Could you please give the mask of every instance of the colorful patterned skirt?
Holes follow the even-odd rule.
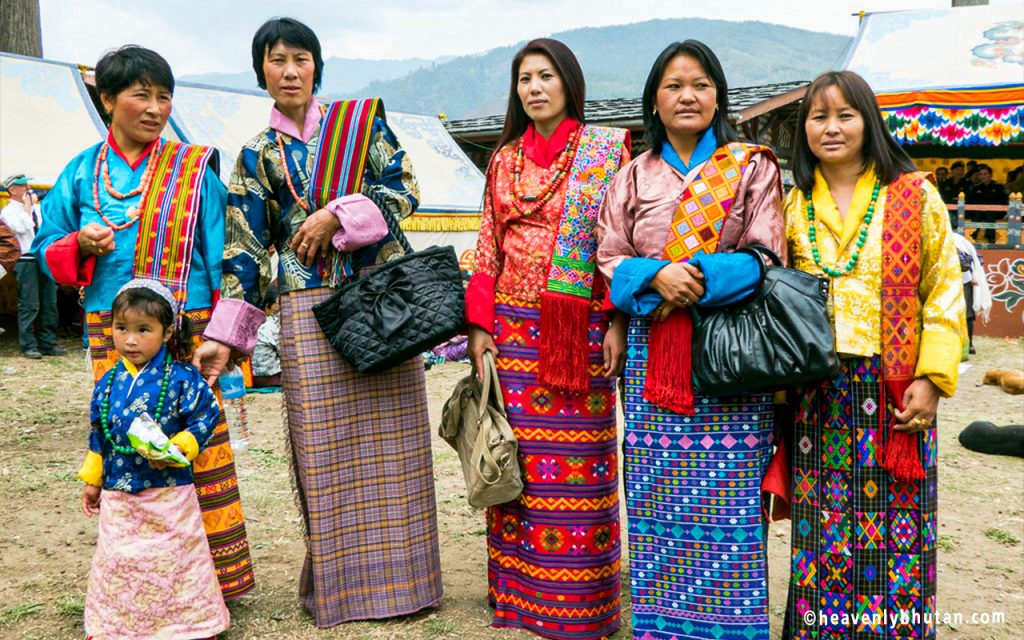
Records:
[[[499,295],[494,339],[499,351],[497,365],[508,416],[518,440],[525,492],[516,501],[488,509],[488,600],[495,610],[493,626],[527,629],[543,637],[558,639],[599,639],[612,633],[620,626],[620,547],[614,390],[611,382],[602,376],[602,344],[608,317],[595,303],[590,310],[590,392],[585,396],[558,394],[537,383],[540,306]]]
[[[251,591],[255,586],[253,570],[232,450],[229,441],[229,433],[218,384],[214,390],[222,407],[214,433],[205,449],[193,462],[195,490],[197,494],[210,549],[223,595],[226,601],[236,598]],[[112,339],[112,313],[106,312],[86,314],[89,351],[94,378],[96,382],[121,359],[114,347]],[[197,346],[210,318],[210,309],[186,311],[193,325],[193,340]]]
[[[886,431],[882,426],[892,413],[880,406],[880,357],[843,358],[841,374],[831,383],[804,390],[797,400],[792,450],[792,568],[784,638],[934,638],[936,633],[930,614],[935,612],[936,577],[937,449],[934,428],[922,435],[920,450],[926,479],[912,483],[895,482],[879,465],[875,455],[884,448]]]
[[[96,640],[142,640],[158,638],[208,638],[226,630],[230,620],[218,583],[206,538],[194,487],[184,486],[150,489],[135,494],[102,490],[96,551],[90,569],[84,615],[85,631]]]
[[[630,322],[625,380],[625,489],[627,502],[629,555],[634,637],[639,640],[741,638],[747,640],[767,640],[769,635],[766,544],[761,503],[761,482],[772,452],[774,410],[770,393],[728,398],[697,396],[695,416],[684,416],[656,406],[643,399],[650,320],[636,317]]]
[[[311,309],[333,292],[329,288],[316,288],[287,293],[281,297],[282,386],[284,391],[295,486],[306,529],[307,552],[300,580],[300,598],[319,627],[330,627],[350,620],[386,618],[415,612],[439,604],[443,596],[432,461],[431,436],[422,359],[418,357],[380,374],[361,374],[340,357],[324,337]]]

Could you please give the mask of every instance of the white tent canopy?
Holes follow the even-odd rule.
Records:
[[[77,154],[105,137],[106,130],[93,105],[76,65],[2,53],[0,57],[0,178],[19,173],[26,174],[34,184],[52,185],[65,165]]]
[[[876,93],[919,91],[931,89],[987,87],[1018,84],[1024,81],[1024,16],[1019,5],[1008,4],[876,13],[865,14],[858,35],[843,67],[862,75]]]

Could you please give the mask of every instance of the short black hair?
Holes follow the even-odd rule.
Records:
[[[262,304],[262,308],[266,310],[277,302],[278,298],[278,290],[276,286],[270,284],[263,297]]]
[[[137,45],[129,44],[107,53],[98,61],[95,70],[96,89],[99,94],[114,97],[137,82],[146,85],[154,85],[165,88],[173,95],[175,83],[171,67],[163,57],[154,51]]]
[[[963,161],[957,161],[953,162],[950,167],[951,170],[958,168],[965,168],[965,165]]]
[[[704,43],[691,38],[681,42],[674,42],[664,49],[656,60],[650,71],[644,88],[642,100],[642,114],[645,127],[645,138],[652,152],[660,154],[662,145],[667,139],[667,132],[660,118],[654,111],[657,99],[657,91],[667,68],[673,59],[680,55],[689,56],[697,60],[716,88],[716,100],[717,108],[710,126],[714,131],[718,147],[730,142],[738,142],[741,138],[728,121],[729,104],[728,99],[728,85],[724,71],[719,60],[713,51]]]
[[[315,94],[320,88],[324,63],[320,43],[316,35],[309,27],[295,19],[286,17],[268,19],[257,31],[253,38],[252,45],[252,64],[257,77],[259,88],[266,89],[266,80],[263,68],[263,64],[267,52],[279,42],[311,53],[314,61],[315,68],[313,88]]]
[[[987,170],[991,175],[993,172],[991,166],[985,163],[978,163],[975,168],[975,172],[983,170]]]
[[[795,185],[802,191],[809,191],[815,183],[815,168],[819,161],[810,149],[806,131],[806,123],[816,100],[825,93],[828,88],[835,86],[852,108],[860,114],[864,123],[861,157],[862,172],[873,166],[879,182],[885,186],[903,174],[915,171],[916,166],[903,148],[898,145],[890,133],[882,116],[875,95],[866,81],[855,72],[844,70],[827,72],[819,76],[810,84],[799,108],[791,156],[791,167]]]

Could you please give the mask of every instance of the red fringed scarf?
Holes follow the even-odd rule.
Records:
[[[891,405],[900,411],[904,411],[903,395],[914,380],[918,356],[921,261],[922,173],[909,173],[902,175],[888,186],[883,224],[882,251],[881,332],[883,378],[881,407]],[[894,430],[895,418],[880,426],[887,429],[886,445],[878,454],[881,466],[900,482],[908,482],[925,478],[919,449],[921,440],[920,434]],[[880,412],[884,422],[886,413]]]
[[[723,222],[732,204],[736,191],[753,154],[771,150],[755,145],[730,143],[717,149],[686,188],[674,216],[662,258],[675,262],[686,261],[699,254],[715,253]],[[661,407],[685,415],[694,414],[694,397],[691,356],[693,321],[689,311],[677,308],[664,321],[652,323],[648,348],[648,365],[643,398]]]
[[[567,180],[565,203],[553,252],[546,290],[541,295],[539,363],[538,381],[552,388],[571,393],[585,393],[589,387],[589,309],[593,293],[597,246],[595,230],[599,209],[608,185],[621,165],[623,149],[629,133],[625,130],[584,125]]]

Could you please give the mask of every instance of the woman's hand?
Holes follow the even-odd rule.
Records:
[[[115,249],[114,232],[110,227],[96,223],[89,223],[79,230],[77,239],[81,255],[85,257],[93,255],[106,255],[111,253]]]
[[[483,354],[489,351],[496,359],[498,355],[498,350],[491,333],[475,325],[470,325],[468,331],[468,337],[467,354],[479,380],[483,382]]]
[[[207,340],[194,350],[191,364],[198,369],[208,384],[212,387],[221,373],[227,368],[233,351],[229,346],[214,340]]]
[[[926,376],[915,380],[904,393],[903,400],[904,412],[897,411],[893,414],[897,420],[893,430],[913,433],[923,432],[934,426],[934,422],[940,397],[940,391]]]
[[[659,270],[651,283],[651,287],[667,302],[677,306],[687,306],[695,303],[704,295],[704,276],[698,268],[686,262],[670,263]]]
[[[321,209],[308,216],[291,240],[290,247],[303,265],[311,267],[318,256],[326,256],[334,234],[341,226],[336,216],[326,209]]]
[[[616,311],[605,335],[603,344],[604,360],[604,375],[609,378],[614,378],[620,376],[624,370],[626,357],[626,336],[628,324],[628,316],[620,311]]]
[[[83,513],[88,517],[99,514],[100,508],[101,487],[86,484],[83,489],[81,502]]]

